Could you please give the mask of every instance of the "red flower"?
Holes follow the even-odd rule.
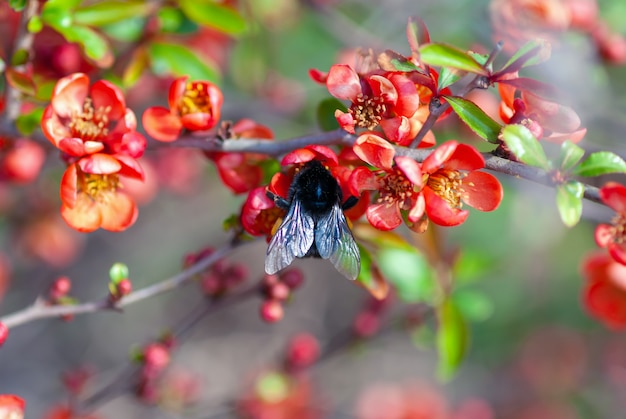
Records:
[[[608,182],[601,188],[599,193],[602,201],[617,213],[613,220],[611,225],[605,224],[598,225],[595,232],[595,238],[597,245],[603,248],[607,248],[609,253],[614,260],[626,266],[626,187],[616,182]]]
[[[117,158],[103,154],[94,154],[68,167],[61,180],[62,218],[73,228],[82,232],[90,232],[100,228],[111,231],[123,231],[132,225],[136,220],[138,212],[135,202],[125,193],[119,189],[119,176],[126,176],[138,179],[143,179],[143,173],[137,161],[127,156],[117,156]]]
[[[142,122],[147,134],[159,141],[170,142],[176,140],[184,128],[190,131],[204,131],[213,128],[219,122],[223,97],[221,90],[215,85],[207,81],[201,81],[187,82],[188,77],[184,76],[175,80],[170,87],[168,100],[169,104],[169,109],[162,107],[150,107],[143,113]]]
[[[413,139],[420,127],[415,128],[412,118],[419,108],[420,100],[416,85],[404,73],[396,72],[379,73],[373,72],[366,75],[360,75],[348,65],[337,64],[331,67],[326,82],[329,92],[336,98],[351,101],[351,106],[347,113],[337,110],[335,115],[341,127],[350,133],[354,133],[356,127],[360,128],[373,129],[380,125],[389,140],[404,145]]]
[[[485,166],[484,158],[476,149],[471,146],[453,141],[448,141],[440,146],[425,159],[421,166],[421,170],[424,177],[424,187],[421,193],[425,202],[424,208],[428,218],[436,224],[444,226],[454,226],[463,223],[469,214],[468,210],[462,210],[462,203],[466,204],[481,211],[494,211],[499,205],[503,196],[503,190],[499,181],[491,174],[477,171]],[[416,213],[414,217],[420,218],[422,214]]]
[[[584,262],[582,270],[587,280],[583,292],[583,301],[585,306],[591,315],[595,317],[608,327],[612,329],[618,329],[622,330],[626,328],[626,267],[616,262],[608,255],[600,253],[591,256]]]
[[[498,84],[498,89],[502,99],[499,111],[501,120],[508,124],[520,124],[526,126],[539,139],[544,139],[551,142],[560,143],[569,140],[575,143],[579,142],[586,135],[586,129],[580,127],[581,121],[579,117],[572,108],[544,99],[536,94],[507,83],[513,82],[518,77],[517,73],[509,73]]]
[[[23,399],[14,395],[0,395],[0,418],[15,419],[22,419],[24,416],[25,403]]]
[[[132,110],[126,108],[124,97],[120,89],[108,81],[100,80],[94,83],[90,89],[88,76],[82,73],[76,73],[59,80],[54,89],[50,104],[44,111],[42,119],[42,130],[46,137],[58,148],[71,157],[80,157],[99,152],[109,154],[123,154],[136,158],[142,155],[146,146],[146,139],[136,131],[136,119]]]
[[[216,165],[218,173],[224,184],[237,194],[247,192],[260,185],[263,179],[263,171],[259,163],[268,159],[266,155],[254,153],[205,152],[205,155],[213,161]],[[270,129],[249,119],[242,119],[233,125],[228,132],[229,136],[228,139],[251,138],[258,139],[273,139],[273,134]]]
[[[279,219],[285,215],[285,211],[275,206],[274,201],[267,197],[265,187],[258,187],[250,191],[241,211],[241,224],[245,231],[254,236],[266,236],[268,241],[271,239],[274,227]]]
[[[378,191],[378,196],[375,202],[369,205],[366,211],[367,220],[376,228],[385,231],[394,229],[402,223],[402,216],[401,211],[408,211],[408,219],[412,222],[417,222],[423,213],[424,201],[419,192],[422,188],[422,174],[419,164],[413,159],[406,157],[395,157],[395,166],[373,172],[366,167],[357,167],[353,172],[350,178],[352,193],[358,197],[363,190]]]

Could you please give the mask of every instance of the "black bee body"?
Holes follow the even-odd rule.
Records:
[[[339,184],[329,171],[317,159],[307,163],[295,176],[292,182],[287,200],[268,192],[268,196],[274,200],[276,205],[288,211],[284,219],[269,244],[265,264],[265,272],[273,275],[293,262],[294,258],[315,257],[330,260],[339,272],[350,279],[356,279],[360,270],[360,257],[358,248],[349,227],[343,211],[357,202],[353,196],[342,205],[343,197]]]

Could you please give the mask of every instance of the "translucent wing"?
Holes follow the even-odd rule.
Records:
[[[360,254],[356,243],[351,232],[342,210],[337,203],[330,211],[319,219],[315,228],[315,243],[319,254],[321,258],[330,260],[338,271],[349,279],[354,280],[358,275],[360,271]]]
[[[281,270],[291,264],[296,257],[301,257],[305,256],[313,244],[314,238],[314,222],[311,216],[302,212],[302,206],[298,200],[294,200],[291,205],[287,214],[269,244],[265,261],[265,272],[268,274],[273,274]]]

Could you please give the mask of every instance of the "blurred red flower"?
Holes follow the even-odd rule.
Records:
[[[596,253],[588,257],[583,263],[582,272],[587,279],[583,291],[583,303],[589,313],[609,328],[621,330],[626,329],[626,266],[616,262],[608,255],[603,253]]]
[[[170,87],[168,99],[169,109],[157,106],[148,108],[143,114],[142,121],[144,128],[149,135],[158,141],[169,142],[176,140],[184,128],[190,131],[206,131],[216,126],[220,118],[223,96],[221,90],[211,82],[205,81],[198,81],[188,82],[188,76],[184,76],[174,80]]]
[[[595,241],[599,247],[606,248],[613,259],[621,264],[626,265],[626,187],[616,182],[608,182],[599,191],[600,197],[603,202],[617,213],[613,219],[611,225],[605,224],[599,224],[595,231]]]

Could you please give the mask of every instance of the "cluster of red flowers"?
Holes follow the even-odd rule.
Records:
[[[135,202],[120,187],[120,176],[143,180],[144,174],[136,159],[142,156],[146,146],[146,139],[136,131],[137,126],[135,114],[126,107],[124,96],[118,87],[107,81],[99,80],[90,87],[89,77],[81,72],[59,79],[54,89],[50,105],[45,109],[41,123],[43,132],[53,145],[57,147],[68,165],[61,182],[62,216],[67,223],[78,231],[90,232],[100,228],[112,231],[123,231],[135,222],[138,212]]]

